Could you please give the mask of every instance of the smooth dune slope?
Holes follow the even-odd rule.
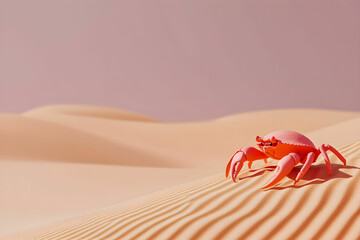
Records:
[[[276,110],[244,113],[208,121],[180,123],[163,123],[137,114],[119,110],[84,106],[49,106],[29,111],[20,115],[0,113],[0,178],[0,238],[7,239],[210,239],[215,238],[232,239],[236,238],[247,239],[337,239],[358,239],[360,235],[355,227],[359,222],[359,204],[360,200],[358,178],[360,167],[360,113],[303,109]],[[326,142],[339,149],[348,160],[348,167],[342,166],[340,161],[330,154],[334,173],[330,178],[321,157],[296,186],[291,186],[300,166],[271,190],[264,191],[259,189],[272,175],[276,161],[254,163],[252,170],[244,169],[240,176],[241,180],[236,184],[225,178],[224,173],[226,164],[233,152],[242,146],[255,146],[254,137],[279,129],[287,129],[302,132],[315,142],[315,146]]]
[[[17,160],[0,160],[0,167],[0,239],[9,234],[31,229],[73,217],[91,213],[105,206],[112,205],[136,197],[176,185],[195,180],[213,173],[211,170],[175,168],[131,166],[90,164],[61,162]]]

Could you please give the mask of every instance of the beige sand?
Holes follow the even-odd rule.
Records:
[[[360,237],[359,223],[360,197],[359,180],[360,160],[360,113],[302,109],[253,112],[229,116],[209,121],[186,123],[162,123],[150,118],[129,112],[97,107],[75,106],[51,106],[33,110],[20,115],[0,114],[0,237],[7,239],[210,239],[216,238],[233,239],[356,239]],[[264,191],[259,188],[271,177],[276,161],[254,163],[252,170],[244,169],[237,184],[224,177],[225,165],[237,147],[255,145],[254,137],[278,129],[288,129],[302,132],[314,141],[315,145],[327,142],[338,148],[348,161],[348,167],[342,166],[340,161],[331,155],[333,175],[329,178],[323,159],[319,159],[295,188],[292,184],[300,166],[274,188]]]

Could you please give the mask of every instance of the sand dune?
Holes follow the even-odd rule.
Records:
[[[0,190],[2,194],[0,201],[0,222],[5,228],[0,230],[0,236],[8,239],[230,239],[360,239],[360,231],[355,226],[359,225],[360,197],[358,182],[360,166],[360,113],[304,109],[263,111],[240,114],[207,121],[187,123],[162,123],[121,111],[87,107],[57,106],[37,109],[21,115],[1,114],[0,119],[0,143],[5,147],[0,150]],[[236,184],[224,177],[225,166],[233,151],[242,146],[254,145],[254,137],[278,129],[287,129],[299,131],[310,137],[316,145],[328,143],[336,147],[348,159],[348,166],[344,167],[338,159],[331,155],[333,175],[329,177],[323,160],[319,159],[297,185],[292,186],[300,165],[277,185],[265,192],[259,188],[271,177],[276,161],[254,163],[252,170],[245,168],[240,175],[241,180]]]
[[[90,106],[78,105],[52,105],[43,107],[33,109],[23,114],[24,115],[32,116],[61,114],[69,115],[73,115],[87,117],[120,120],[133,121],[154,122],[158,122],[158,120],[153,119],[149,117],[138,114],[131,112],[117,109],[101,107]]]
[[[162,152],[158,154],[154,151],[148,152],[140,146],[136,146],[132,145],[128,142],[119,140],[115,141],[104,136],[96,136],[89,131],[85,131],[50,122],[30,118],[25,116],[21,116],[10,114],[0,114],[0,129],[1,133],[0,144],[2,147],[0,151],[1,156],[5,158],[56,161],[110,164],[118,164],[130,166],[146,166],[161,167],[182,166],[181,162],[177,163],[169,161],[169,159],[161,156]]]
[[[29,116],[25,113],[25,117],[58,124],[117,142],[130,145],[137,149],[151,153],[156,153],[160,155],[166,155],[168,161],[175,165],[204,167],[204,164],[215,169],[222,166],[222,162],[218,159],[222,159],[239,146],[254,144],[254,138],[258,135],[264,135],[272,131],[279,129],[289,129],[305,133],[324,127],[339,123],[343,121],[360,117],[360,113],[302,109],[304,110],[280,110],[245,113],[233,116],[203,122],[183,123],[159,123],[127,121],[116,121],[107,119],[91,118],[86,118],[76,115],[39,115],[33,114]],[[301,124],[298,123],[301,118]],[[305,118],[302,116],[310,116]],[[196,157],[196,161],[192,160]]]

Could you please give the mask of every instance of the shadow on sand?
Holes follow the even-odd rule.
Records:
[[[328,181],[332,179],[344,178],[348,178],[352,177],[352,175],[342,172],[341,169],[360,169],[359,167],[351,166],[346,166],[339,164],[332,164],[332,173],[330,177],[325,164],[315,165],[311,166],[307,173],[303,177],[300,182],[295,185],[290,185],[282,187],[272,187],[268,189],[265,189],[265,191],[276,190],[280,190],[294,188],[300,188],[309,185],[317,184],[321,184]],[[240,181],[245,179],[259,176],[266,172],[272,172],[276,168],[276,164],[275,166],[267,166],[263,168],[255,170],[249,170],[248,175],[243,177],[240,177],[239,180]],[[302,166],[303,165],[298,165],[293,169],[287,177],[295,181],[295,179]]]

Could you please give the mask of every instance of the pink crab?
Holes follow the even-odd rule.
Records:
[[[311,140],[305,136],[297,132],[284,130],[281,130],[270,133],[263,138],[257,136],[256,139],[260,150],[253,147],[248,147],[242,148],[235,153],[227,164],[226,171],[226,177],[231,176],[233,181],[236,182],[237,176],[242,168],[245,161],[248,161],[248,167],[251,168],[252,162],[256,160],[263,160],[267,164],[267,158],[271,158],[279,161],[275,170],[275,175],[267,184],[262,187],[264,189],[273,186],[290,173],[295,165],[302,163],[303,165],[296,177],[294,185],[303,177],[310,167],[313,164],[321,153],[324,158],[330,176],[332,170],[329,158],[326,151],[331,150],[343,163],[346,167],[346,159],[333,147],[327,144],[323,144],[317,149]]]

